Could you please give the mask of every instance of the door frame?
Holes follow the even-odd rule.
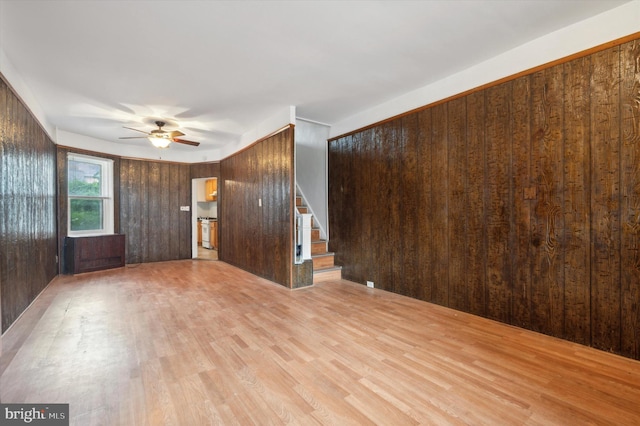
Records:
[[[198,205],[198,183],[206,181],[208,179],[219,178],[216,176],[211,176],[209,177],[198,178],[194,178],[190,181],[192,182],[191,187],[192,192],[191,215],[192,237],[191,243],[192,249],[192,259],[196,259],[198,256],[197,231]]]

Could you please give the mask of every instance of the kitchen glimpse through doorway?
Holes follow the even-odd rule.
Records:
[[[192,179],[192,258],[200,260],[218,260],[218,232],[217,209],[218,198],[216,177],[208,177],[206,178]]]

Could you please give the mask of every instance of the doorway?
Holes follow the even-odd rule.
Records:
[[[218,204],[217,181],[217,177],[209,177],[192,179],[192,258],[202,260],[218,260],[218,235],[217,208]]]

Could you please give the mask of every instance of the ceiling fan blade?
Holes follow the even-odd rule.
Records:
[[[170,136],[171,138],[175,138],[186,135],[180,131],[176,130],[170,132]]]
[[[124,126],[123,127],[123,128],[133,130],[139,132],[144,133],[148,135],[150,134],[148,132],[137,129]]]
[[[180,143],[193,146],[199,146],[200,144],[199,142],[195,142],[187,140],[182,139],[172,138],[173,142]]]
[[[119,139],[147,139],[147,137],[119,137]]]

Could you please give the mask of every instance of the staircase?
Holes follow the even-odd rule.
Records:
[[[313,284],[322,282],[341,279],[341,267],[334,264],[334,253],[327,252],[327,240],[320,239],[320,230],[316,227],[312,216],[311,221],[312,225],[311,236],[311,252],[313,264]],[[309,213],[309,209],[305,206],[301,195],[296,195],[296,207],[299,213]]]

